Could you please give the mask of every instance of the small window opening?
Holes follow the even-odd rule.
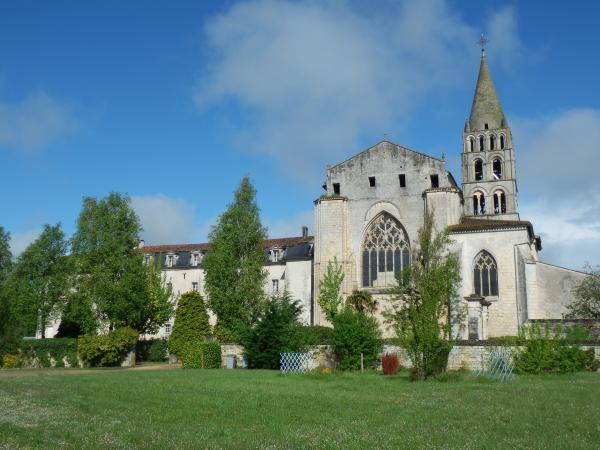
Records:
[[[478,192],[473,195],[473,211],[474,215],[481,215],[485,214],[485,198],[483,194],[479,192]]]
[[[473,152],[474,152],[475,146],[475,142],[474,138],[470,137],[472,138],[469,138],[470,151]]]
[[[406,187],[406,179],[405,174],[399,174],[398,177],[399,177],[399,181],[400,187]]]
[[[484,128],[487,130],[489,128],[488,123],[485,123]]]
[[[494,213],[497,214],[502,214],[506,213],[506,198],[504,192],[499,191],[494,194]]]
[[[437,174],[432,174],[434,175],[430,175],[431,185],[432,188],[438,188],[439,186],[439,178]]]
[[[495,147],[496,139],[494,135],[491,135],[490,138],[490,148],[491,150],[495,150]]]
[[[340,195],[340,183],[333,183],[333,190],[335,195]]]
[[[193,291],[197,292],[198,290],[198,282],[192,282],[192,291]]]
[[[277,279],[273,279],[272,282],[272,292],[275,294],[279,292],[279,280]]]
[[[492,167],[493,175],[496,180],[500,180],[502,177],[502,164],[501,159],[497,158],[493,160],[493,161]]]
[[[479,151],[484,151],[484,138],[485,137],[481,136],[479,138]]]
[[[475,172],[475,180],[479,181],[483,179],[483,161],[478,159],[475,162],[474,168]]]
[[[371,187],[375,187],[376,183],[374,175],[373,177],[369,177],[369,186]]]
[[[501,135],[500,138],[500,148],[503,149],[505,148],[505,139],[504,135]]]

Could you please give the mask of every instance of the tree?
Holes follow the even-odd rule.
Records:
[[[337,260],[335,257],[333,261],[329,261],[324,275],[319,284],[319,291],[318,302],[327,320],[331,322],[339,310],[343,302],[340,291],[342,283],[344,279],[344,275],[342,266],[338,264]]]
[[[81,212],[77,222],[77,229],[72,239],[72,252],[76,269],[75,287],[77,292],[77,300],[84,310],[91,309],[94,313],[97,326],[106,326],[111,330],[121,327],[129,326],[141,333],[152,332],[169,320],[165,313],[169,309],[167,289],[161,282],[162,293],[157,295],[156,273],[144,264],[142,255],[137,249],[141,227],[137,216],[131,207],[129,197],[118,193],[111,193],[100,201],[91,197],[84,198]]]
[[[12,299],[11,308],[16,319],[29,333],[35,333],[37,329],[41,331],[41,337],[45,338],[45,330],[51,321],[60,317],[64,306],[68,289],[68,282],[69,269],[67,255],[68,244],[60,225],[55,226],[45,225],[41,234],[18,258],[10,277],[10,283]]]
[[[179,299],[173,329],[168,341],[169,352],[176,355],[181,356],[184,350],[186,345],[203,341],[204,337],[211,335],[211,329],[208,316],[203,298],[197,291],[190,291],[183,294]]]
[[[426,211],[423,225],[418,234],[417,245],[413,252],[410,267],[406,269],[391,292],[392,307],[385,314],[388,321],[394,328],[402,346],[407,349],[413,364],[413,376],[417,379],[424,379],[445,368],[445,364],[450,347],[449,343],[443,339],[443,335],[450,336],[453,323],[451,318],[457,316],[452,310],[458,296],[458,287],[461,281],[458,257],[449,251],[451,240],[447,229],[439,233],[434,232],[433,212]]]
[[[600,265],[594,269],[589,264],[586,268],[589,275],[573,288],[574,300],[571,304],[567,306],[568,312],[566,318],[589,319],[600,319]]]
[[[9,304],[9,300],[7,280],[12,268],[12,255],[9,244],[10,238],[10,234],[4,230],[5,229],[0,225],[0,340],[7,333],[14,323],[12,319]]]
[[[256,192],[249,179],[244,177],[234,195],[234,201],[220,217],[217,225],[213,227],[209,235],[209,250],[204,260],[205,284],[208,296],[208,304],[217,317],[216,333],[220,338],[227,339],[236,338],[237,334],[236,330],[240,325],[253,323],[257,318],[264,300],[264,293],[263,289],[266,273],[263,269],[265,258],[263,243],[267,236],[266,230],[261,223],[255,199]]]
[[[247,359],[249,368],[258,369],[280,369],[280,353],[285,352],[299,352],[303,346],[303,336],[299,319],[302,309],[299,301],[292,298],[286,291],[283,295],[271,297],[267,302],[256,323],[247,326],[241,334],[241,343],[244,348],[244,355]]]
[[[377,308],[377,302],[369,292],[362,290],[354,290],[352,294],[348,296],[346,300],[348,305],[352,307],[356,311],[365,313],[374,314]]]
[[[339,361],[338,368],[342,370],[355,370],[361,368],[361,353],[363,356],[363,363],[365,367],[373,367],[382,348],[381,334],[377,320],[373,317],[361,312],[355,311],[352,307],[347,306],[333,317],[334,333],[333,332],[334,350]]]

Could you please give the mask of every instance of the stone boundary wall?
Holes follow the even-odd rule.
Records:
[[[492,349],[500,345],[490,342],[482,341],[480,342],[474,341],[454,345],[449,355],[447,369],[448,371],[467,370],[474,371],[484,369],[487,358]],[[310,350],[313,354],[313,361],[311,365],[311,369],[335,368],[336,364],[335,355],[333,351],[333,347],[328,345],[315,346]],[[236,358],[237,367],[243,367],[243,347],[238,344],[221,344],[222,367],[226,366],[226,358],[228,354],[234,354]],[[399,358],[401,367],[410,368],[412,364],[406,350],[400,347],[392,345],[384,345],[382,354],[389,353],[396,353]],[[584,350],[591,348],[595,350],[596,359],[600,359],[600,344],[590,344],[578,345]]]

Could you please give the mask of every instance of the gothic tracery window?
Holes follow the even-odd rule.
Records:
[[[482,296],[498,296],[498,273],[496,261],[487,251],[484,250],[479,253],[475,259],[473,272],[474,282],[474,294]]]
[[[387,287],[393,285],[403,269],[408,267],[410,263],[410,249],[408,237],[402,225],[388,213],[384,212],[377,216],[371,223],[365,235],[362,250],[362,283],[364,287]]]

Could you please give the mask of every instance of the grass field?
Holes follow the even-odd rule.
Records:
[[[124,370],[65,375],[49,374],[9,378],[0,376],[0,448],[112,447],[149,448],[343,448],[600,448],[600,375],[587,373],[562,376],[522,377],[508,384],[455,377],[447,381],[409,382],[405,376],[387,377],[377,374],[346,374],[285,376],[269,371],[184,370],[177,369],[154,371]]]

